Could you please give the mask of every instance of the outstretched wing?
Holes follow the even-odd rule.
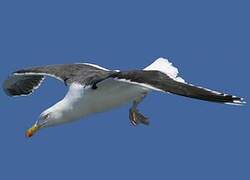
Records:
[[[24,96],[32,94],[33,91],[39,87],[42,82],[45,78],[47,76],[53,77],[65,83],[65,85],[69,85],[74,82],[76,82],[87,86],[95,83],[100,81],[110,75],[111,71],[95,65],[89,64],[64,64],[62,65],[53,65],[38,67],[31,68],[19,70],[15,72],[6,79],[3,85],[3,88],[6,94],[10,96]]]
[[[138,85],[149,89],[165,92],[167,92],[187,97],[194,98],[202,100],[215,102],[220,103],[237,104],[235,105],[244,104],[243,98],[242,98],[227,94],[215,91],[200,87],[195,86],[191,84],[188,84],[183,81],[178,81],[172,78],[166,74],[159,71],[151,70],[137,70],[133,71],[123,71],[115,73],[110,76],[117,80],[125,82]]]
[[[39,67],[32,68],[21,70],[14,72],[4,83],[3,88],[7,95],[12,96],[30,95],[35,89],[37,89],[44,79],[44,76],[50,76],[63,81],[65,85],[69,85],[75,82],[79,83],[86,86],[90,85],[93,89],[97,88],[97,83],[98,83],[108,78],[114,78],[115,80],[140,86],[149,89],[166,92],[197,99],[214,102],[240,105],[245,103],[243,99],[239,97],[215,91],[185,83],[185,81],[181,81],[172,77],[165,73],[161,72],[157,70],[143,70],[125,71],[121,71],[117,72],[108,70],[98,66],[90,64],[70,64],[66,65],[54,65]]]

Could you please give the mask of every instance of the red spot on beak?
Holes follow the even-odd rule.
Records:
[[[36,124],[34,125],[26,131],[25,136],[30,138],[31,137],[35,134],[33,133],[36,133],[39,128],[39,126],[37,126]]]

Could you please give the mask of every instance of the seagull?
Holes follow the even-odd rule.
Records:
[[[178,75],[178,69],[171,64],[166,58],[158,58],[151,64],[142,70],[130,70],[126,71],[110,70],[94,64],[86,63],[51,65],[22,69],[14,72],[3,82],[3,91],[9,96],[26,96],[30,95],[38,88],[44,80],[46,76],[55,78],[63,82],[69,89],[64,98],[41,113],[38,119],[33,126],[26,131],[26,136],[29,137],[33,136],[35,132],[42,128],[54,126],[74,121],[94,113],[106,111],[129,102],[132,103],[129,113],[129,119],[132,125],[135,126],[141,124],[149,125],[149,119],[139,112],[138,106],[147,95],[152,91],[156,91],[178,95],[201,100],[234,105],[242,105],[246,103],[242,98],[193,85],[187,82]]]

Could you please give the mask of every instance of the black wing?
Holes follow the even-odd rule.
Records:
[[[157,71],[153,71],[135,70],[136,71],[132,71],[118,72],[112,75],[111,76],[117,80],[139,85],[150,89],[167,92],[187,97],[194,98],[202,100],[215,102],[220,103],[243,104],[245,103],[242,98],[226,94],[200,87],[197,87],[193,85],[181,82],[179,82],[171,78],[165,74],[161,72]]]
[[[15,72],[10,76],[6,79],[3,85],[3,88],[6,94],[10,96],[14,96],[31,95],[34,90],[38,88],[46,76],[53,77],[60,80],[66,84],[64,85],[69,85],[74,82],[86,85],[91,85],[104,79],[112,73],[112,71],[101,69],[97,67],[85,64],[65,64],[63,65],[53,65],[38,67],[30,68],[19,70]]]

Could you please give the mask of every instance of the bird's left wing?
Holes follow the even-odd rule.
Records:
[[[34,90],[38,88],[41,84],[47,75],[48,76],[53,77],[61,81],[66,85],[70,85],[74,82],[87,86],[88,85],[94,85],[98,82],[104,79],[109,76],[113,72],[99,66],[85,63],[81,64],[72,64],[52,65],[37,67],[29,68],[16,71],[11,74],[5,81],[3,85],[3,88],[6,94],[10,96],[26,96],[32,94]]]

